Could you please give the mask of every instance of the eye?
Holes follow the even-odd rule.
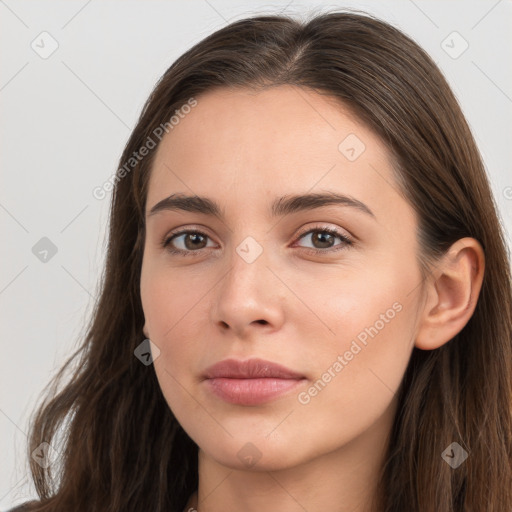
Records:
[[[353,241],[348,236],[333,228],[325,226],[310,229],[299,236],[299,239],[304,239],[308,237],[310,238],[311,242],[317,246],[311,249],[307,248],[310,251],[316,254],[335,252],[344,249],[348,246],[352,245]],[[341,243],[334,245],[335,238],[341,239]]]
[[[336,229],[327,226],[323,226],[307,230],[300,235],[298,239],[304,239],[309,236],[313,244],[319,245],[321,248],[305,248],[306,250],[315,254],[322,254],[339,251],[353,244],[351,239]],[[195,230],[182,230],[178,232],[172,233],[162,241],[162,247],[168,250],[170,253],[185,256],[192,256],[204,249],[208,248],[207,241],[210,237],[201,231]],[[341,243],[334,245],[335,238],[341,239]],[[181,247],[176,247],[176,245],[181,245]]]
[[[206,248],[205,244],[209,236],[197,230],[182,230],[167,237],[162,241],[162,246],[172,253],[186,256],[190,255],[194,255],[195,252],[198,252],[202,249]],[[175,244],[181,237],[182,239],[178,243],[182,248],[176,248]]]

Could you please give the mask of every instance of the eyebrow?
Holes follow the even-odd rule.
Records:
[[[339,205],[356,209],[374,218],[375,216],[368,206],[362,202],[352,197],[332,192],[325,192],[321,193],[313,193],[298,195],[289,195],[278,198],[273,202],[270,210],[272,218],[289,215],[301,211],[307,211],[331,205]],[[224,218],[224,213],[219,204],[210,198],[196,195],[192,196],[178,193],[165,198],[154,205],[148,213],[148,217],[163,211],[184,211],[197,213]]]

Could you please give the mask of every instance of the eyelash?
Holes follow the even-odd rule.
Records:
[[[327,226],[323,226],[310,229],[299,234],[297,239],[300,239],[306,235],[317,232],[323,233],[327,233],[340,239],[343,242],[334,248],[324,249],[319,249],[303,248],[308,252],[315,255],[338,252],[338,251],[346,249],[347,246],[351,246],[353,243],[352,239],[333,228]],[[172,233],[164,238],[161,245],[165,249],[171,253],[182,256],[194,256],[204,250],[206,248],[195,250],[189,250],[185,251],[180,249],[173,248],[170,244],[173,239],[184,234],[196,234],[211,238],[203,232],[193,229],[185,229],[180,231]]]

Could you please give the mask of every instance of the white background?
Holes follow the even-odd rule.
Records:
[[[36,495],[27,478],[28,464],[25,455],[27,420],[47,382],[78,342],[92,307],[104,258],[106,229],[110,192],[102,202],[92,197],[93,188],[103,184],[117,168],[118,160],[142,106],[155,82],[177,57],[207,35],[236,19],[261,13],[320,11],[336,7],[356,7],[379,16],[400,28],[426,49],[442,69],[462,105],[485,161],[510,244],[512,229],[512,136],[512,46],[511,41],[512,5],[511,1],[437,1],[401,0],[393,2],[272,2],[204,0],[170,1],[32,1],[0,0],[1,106],[1,153],[0,224],[2,232],[0,282],[1,347],[0,388],[0,509],[5,510]],[[441,43],[455,30],[469,43],[468,49],[456,60],[446,53]],[[30,46],[37,43],[45,30],[58,42],[58,50],[44,60]],[[57,246],[57,253],[44,264],[32,253],[32,248],[42,237],[47,237]],[[455,50],[463,42],[454,39]]]

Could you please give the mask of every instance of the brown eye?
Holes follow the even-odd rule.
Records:
[[[329,250],[336,247],[333,251],[336,251],[344,248],[353,243],[347,236],[332,228],[328,227],[323,227],[321,228],[317,228],[311,229],[302,234],[299,238],[302,239],[310,238],[313,248],[305,248],[311,250],[316,253],[320,253],[333,252]],[[342,241],[337,244],[335,242],[336,238]]]
[[[163,241],[163,247],[170,251],[170,252],[185,255],[192,254],[208,247],[206,244],[209,236],[199,231],[189,230],[172,234]]]

